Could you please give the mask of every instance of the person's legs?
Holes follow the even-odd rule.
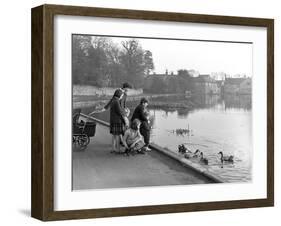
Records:
[[[116,140],[115,135],[112,135],[112,151],[110,152],[116,152]]]
[[[121,135],[120,136],[120,143],[119,141],[120,146],[124,147],[123,141],[122,138],[124,136],[125,132],[128,128],[125,127],[125,125],[124,125],[124,129]]]
[[[150,142],[150,130],[145,130],[145,134],[144,138],[145,146],[149,146]]]
[[[151,151],[150,147],[149,149],[150,139],[150,130],[146,130],[145,133],[144,141],[145,143],[145,147],[146,151]]]
[[[143,127],[141,127],[140,130],[141,135],[144,137],[144,141],[145,145],[144,148],[148,151],[152,150],[148,147],[150,143],[150,130],[147,129]]]
[[[116,148],[117,152],[120,152],[120,143],[121,139],[120,136],[122,135],[116,135]]]
[[[141,154],[145,154],[144,150],[145,151],[144,149],[146,148],[144,148],[145,146],[145,144],[143,140],[140,140],[135,146],[135,148],[137,152],[137,153]]]

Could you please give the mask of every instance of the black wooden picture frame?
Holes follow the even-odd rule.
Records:
[[[274,20],[270,19],[220,16],[178,13],[143,11],[119,9],[99,8],[70,6],[54,5],[43,5],[32,9],[32,117],[32,191],[31,209],[32,217],[45,221],[58,220],[90,218],[153,214],[195,211],[227,209],[274,206]],[[97,17],[120,18],[146,20],[203,23],[210,24],[233,25],[263,27],[267,29],[267,198],[263,199],[255,199],[232,201],[226,201],[195,203],[183,203],[164,205],[145,206],[114,208],[108,208],[80,210],[58,211],[54,211],[54,142],[53,138],[54,120],[54,15],[63,15]]]

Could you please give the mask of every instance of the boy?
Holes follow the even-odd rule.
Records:
[[[144,137],[145,147],[146,151],[150,151],[151,149],[149,148],[150,138],[150,128],[151,130],[149,123],[149,116],[147,108],[148,104],[148,100],[146,98],[142,98],[139,105],[136,107],[132,116],[131,121],[135,121],[133,120],[137,118],[141,121],[140,132],[143,137]]]

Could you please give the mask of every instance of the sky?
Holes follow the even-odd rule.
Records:
[[[238,74],[244,74],[249,77],[252,77],[252,44],[246,43],[233,43],[219,42],[197,41],[178,40],[148,39],[139,38],[139,42],[144,50],[150,50],[152,53],[155,69],[155,73],[165,73],[166,69],[170,72],[176,73],[179,69],[195,70],[202,74],[209,74],[223,72],[231,76],[234,76]],[[114,37],[112,40],[115,44],[127,39]]]

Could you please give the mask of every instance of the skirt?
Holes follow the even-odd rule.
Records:
[[[113,135],[119,135],[124,134],[124,124],[122,123],[112,123],[114,124],[110,124],[110,133]]]

